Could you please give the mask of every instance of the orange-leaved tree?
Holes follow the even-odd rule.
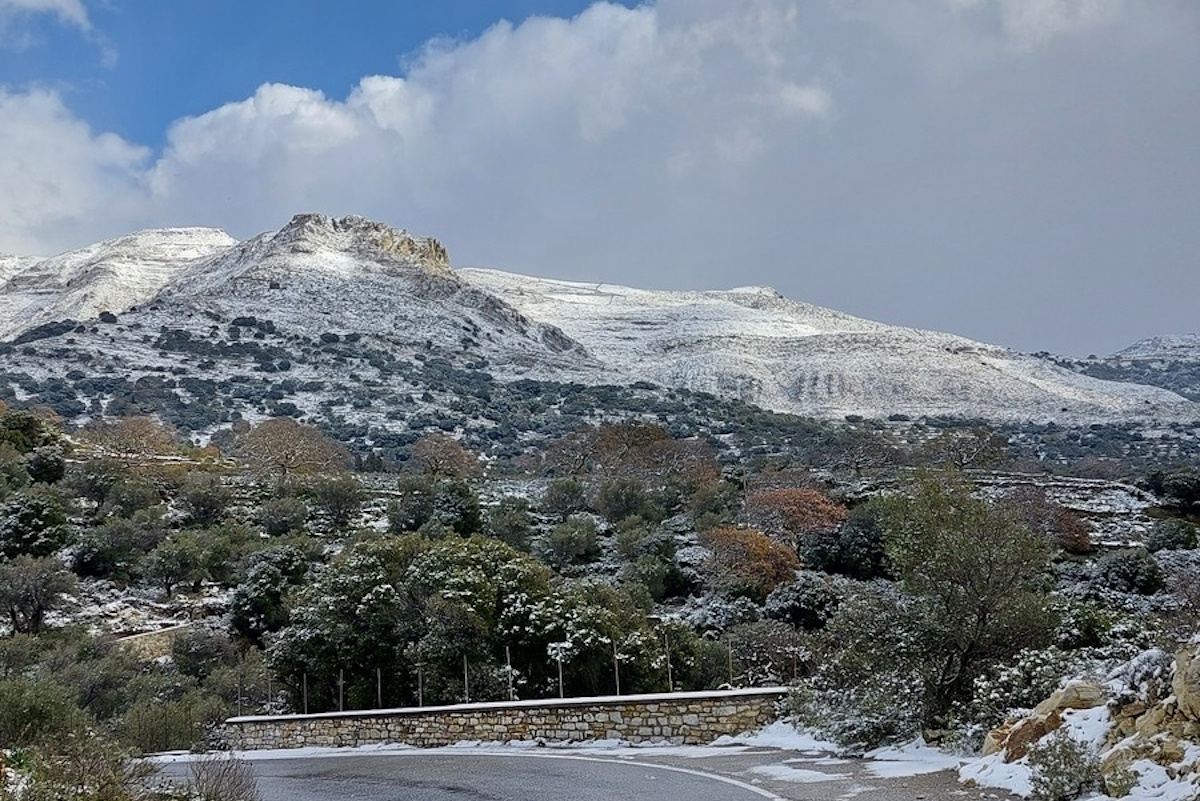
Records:
[[[746,498],[742,519],[749,525],[759,529],[772,536],[796,546],[807,536],[832,532],[843,522],[846,516],[846,509],[818,490],[807,488],[778,488],[755,493]]]
[[[800,563],[794,549],[776,541],[757,530],[744,528],[720,527],[701,532],[700,542],[711,554],[705,565],[706,571],[717,588],[730,595],[744,595],[759,603],[779,584],[794,579]]]

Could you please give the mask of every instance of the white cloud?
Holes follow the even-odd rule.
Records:
[[[1055,37],[1117,20],[1124,9],[1125,0],[998,0],[1005,31],[1021,46],[1032,47],[1049,41]]]
[[[55,16],[66,23],[74,25],[84,31],[90,31],[91,25],[88,14],[81,0],[0,0],[0,25],[7,19],[23,15],[48,13]]]
[[[96,134],[70,113],[56,93],[41,89],[23,93],[9,93],[0,88],[0,252],[52,252],[91,234],[115,232],[113,227],[141,216],[130,207],[139,203],[136,186],[148,152],[111,134]]]
[[[412,61],[405,77],[374,76],[363,79],[346,100],[332,100],[314,91],[279,85],[263,85],[253,97],[177,123],[170,132],[168,147],[149,177],[157,208],[183,207],[197,212],[216,203],[245,210],[245,218],[267,227],[305,204],[329,207],[344,203],[359,211],[444,220],[433,211],[465,206],[463,196],[514,206],[506,191],[527,192],[530,202],[562,206],[554,197],[576,192],[585,204],[593,191],[612,192],[612,182],[627,182],[634,160],[657,182],[686,158],[699,166],[737,169],[767,155],[782,129],[798,134],[806,122],[827,117],[834,102],[830,93],[792,64],[788,30],[795,27],[795,14],[777,3],[756,0],[741,7],[713,3],[701,14],[697,4],[674,1],[633,9],[597,3],[573,20],[532,18],[517,28],[502,22],[468,43],[434,43]],[[606,177],[602,186],[585,187],[595,171]],[[231,179],[239,188],[230,199]]]
[[[444,239],[456,261],[544,274],[679,287],[771,283],[791,295],[891,321],[939,327],[1015,345],[997,332],[1020,316],[1031,339],[1067,310],[1070,289],[1145,252],[1157,254],[1142,273],[1186,274],[1197,240],[1184,211],[1200,207],[1200,171],[1191,157],[1200,129],[1197,89],[1196,7],[1191,0],[1138,4],[1110,0],[812,0],[664,0],[632,9],[600,3],[571,20],[534,18],[518,26],[498,24],[473,41],[433,43],[409,59],[401,76],[367,76],[343,99],[300,87],[265,83],[252,96],[174,123],[160,155],[88,129],[49,91],[0,94],[0,251],[52,251],[151,225],[216,224],[241,237],[278,226],[299,210],[364,214]],[[1107,309],[1074,326],[1098,330],[1120,316]]]

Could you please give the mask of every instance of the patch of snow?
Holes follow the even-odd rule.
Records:
[[[628,383],[640,379],[734,398],[777,411],[835,419],[852,413],[879,419],[895,413],[1083,424],[1106,420],[1155,419],[1190,421],[1198,418],[1198,405],[1166,390],[1133,384],[1102,381],[1063,368],[1048,359],[1024,355],[949,334],[888,326],[786,298],[766,289],[690,292],[649,291],[614,285],[551,280],[482,269],[465,269],[456,273],[477,287],[504,299],[526,316],[558,328],[604,362],[610,373]]]
[[[784,721],[777,721],[756,731],[734,736],[725,735],[718,738],[711,744],[715,746],[740,745],[773,748],[789,751],[820,754],[840,753],[841,749],[837,744],[821,739],[811,732],[798,729],[793,725]]]
[[[1031,778],[1033,773],[1024,759],[1005,764],[1002,752],[968,762],[959,769],[960,781],[973,781],[979,785],[1004,789],[1021,796],[1028,797],[1032,792]]]
[[[838,773],[826,773],[819,771],[793,768],[786,765],[764,765],[750,768],[750,772],[768,777],[775,780],[798,783],[816,783],[841,780],[850,778],[850,774]]]
[[[883,778],[895,778],[913,776],[960,768],[964,760],[960,757],[954,756],[930,746],[920,737],[904,745],[882,747],[869,752],[864,757],[871,761],[867,769],[875,776]]]

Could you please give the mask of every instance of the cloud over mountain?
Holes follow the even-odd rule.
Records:
[[[1187,217],[1200,203],[1200,165],[1180,158],[1200,133],[1200,112],[1193,103],[1200,66],[1200,10],[1183,0],[1141,5],[1117,0],[955,0],[872,3],[662,0],[633,9],[599,2],[572,19],[532,18],[517,26],[500,22],[475,39],[432,41],[392,75],[365,76],[343,99],[302,87],[265,82],[252,95],[174,122],[159,153],[86,126],[53,88],[9,89],[0,99],[0,251],[49,253],[145,226],[213,225],[242,237],[276,226],[296,208],[360,214],[439,234],[464,262],[566,277],[589,277],[661,287],[770,283],[788,293],[891,322],[945,328],[1017,347],[1110,350],[1190,314],[1183,301],[1200,278],[1186,276],[1195,243]],[[1089,310],[1067,300],[1087,281],[1103,287]],[[1171,283],[1179,290],[1164,297],[1153,285]]]

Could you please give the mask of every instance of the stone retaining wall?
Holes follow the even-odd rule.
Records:
[[[140,659],[147,660],[153,660],[171,654],[172,647],[176,639],[191,628],[192,624],[188,623],[167,628],[120,638],[115,641],[116,645],[130,652]]]
[[[504,742],[538,740],[560,742],[617,739],[635,743],[662,742],[677,744],[707,744],[722,735],[734,735],[761,727],[779,718],[777,708],[787,692],[786,688],[757,688],[741,690],[469,704],[449,706],[303,715],[238,717],[227,720],[224,733],[227,746],[246,750],[303,747],[337,747],[392,743],[400,743],[423,747],[438,747],[462,741]]]

